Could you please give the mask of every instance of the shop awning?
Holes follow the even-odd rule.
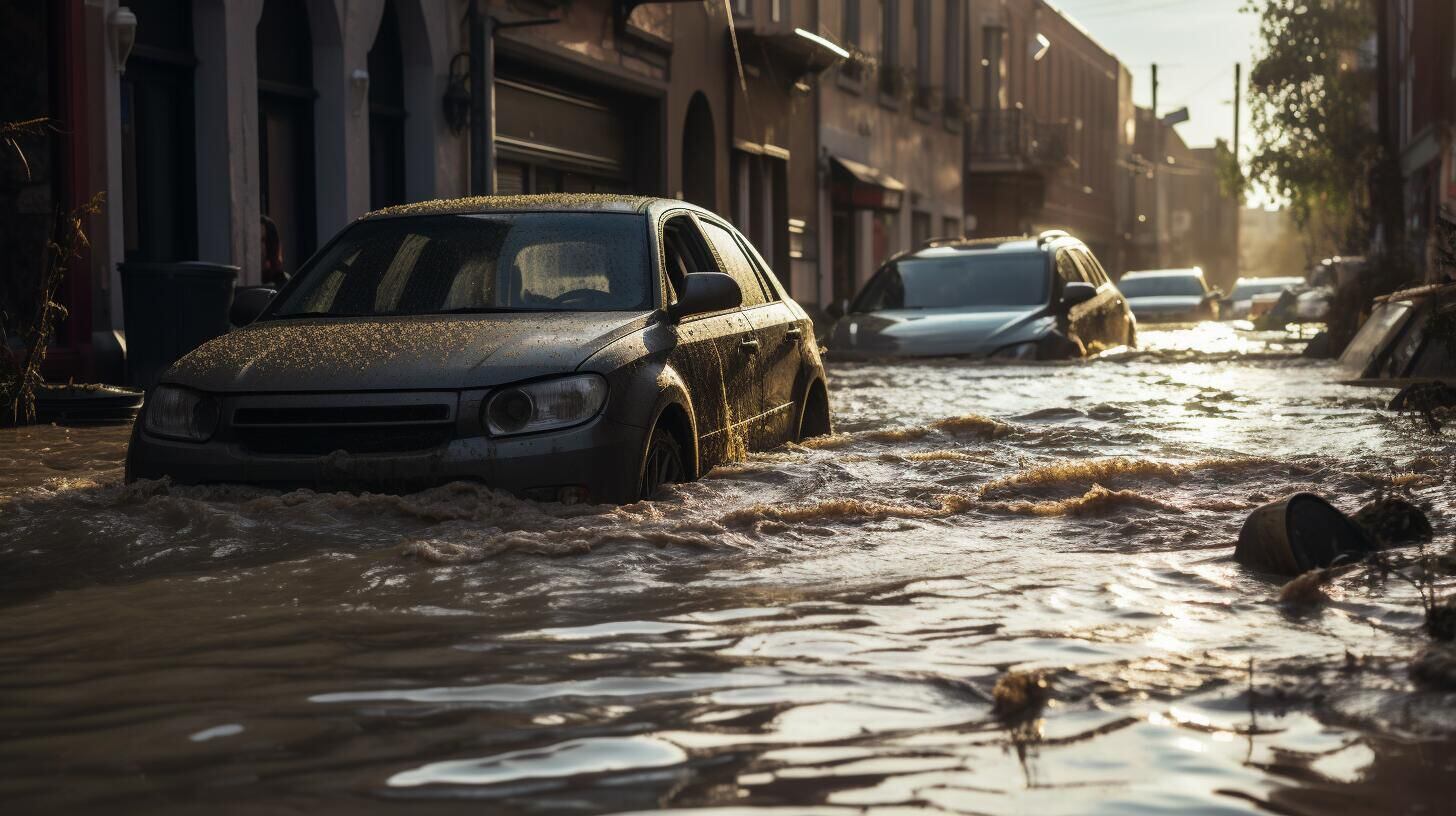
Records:
[[[832,183],[832,192],[835,205],[862,209],[900,210],[906,185],[876,168],[839,156],[831,156],[834,171]]]
[[[801,28],[788,31],[775,27],[769,30],[760,30],[751,23],[738,26],[737,34],[744,51],[750,57],[759,51],[772,58],[782,72],[795,82],[805,76],[817,74],[833,66],[848,56],[848,52],[830,39]]]

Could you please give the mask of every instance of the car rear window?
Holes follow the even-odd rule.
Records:
[[[1154,296],[1201,296],[1206,292],[1202,280],[1192,275],[1161,275],[1144,277],[1124,277],[1117,285],[1119,290],[1125,295],[1131,297]]]
[[[637,311],[653,307],[653,291],[647,255],[647,234],[644,216],[618,213],[494,213],[467,215],[435,215],[362,221],[349,229],[299,275],[300,279],[285,292],[272,317],[303,316],[405,315],[505,311]]]
[[[989,309],[1009,307],[1032,307],[1047,303],[1051,272],[1045,254],[1037,253],[960,253],[938,257],[903,258],[881,269],[871,280],[856,300],[853,311],[862,312],[901,309]]]

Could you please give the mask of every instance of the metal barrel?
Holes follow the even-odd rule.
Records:
[[[1236,561],[1253,569],[1287,575],[1299,574],[1311,569],[1328,567],[1344,556],[1361,557],[1378,548],[1360,526],[1324,499],[1312,493],[1297,493],[1259,507],[1251,513],[1241,529],[1234,556]]]

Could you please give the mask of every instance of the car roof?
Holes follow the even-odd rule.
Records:
[[[481,196],[431,200],[390,206],[367,213],[359,220],[369,220],[407,216],[476,214],[494,212],[604,212],[645,214],[651,209],[668,206],[685,208],[706,214],[708,211],[694,205],[672,199],[625,195],[592,193],[548,193],[544,194]]]
[[[1304,282],[1304,278],[1297,276],[1272,276],[1268,277],[1241,277],[1236,280],[1235,286],[1250,285],[1285,285],[1296,282],[1300,283]]]
[[[1124,274],[1122,279],[1135,278],[1178,277],[1203,277],[1203,270],[1197,266],[1192,268],[1148,270],[1130,271]]]
[[[981,255],[1027,253],[1046,253],[1054,249],[1069,246],[1084,246],[1081,241],[1064,232],[1055,230],[1043,233],[1039,236],[1029,235],[976,238],[938,238],[927,241],[917,248],[899,253],[887,259],[886,263],[906,258],[938,258],[962,255]]]

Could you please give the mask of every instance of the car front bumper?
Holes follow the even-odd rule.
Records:
[[[182,484],[241,483],[274,487],[408,492],[457,480],[476,481],[526,497],[545,500],[563,499],[624,503],[637,500],[645,430],[600,416],[584,425],[564,430],[513,437],[463,436],[423,450],[352,454],[342,450],[326,454],[264,453],[249,449],[223,432],[204,444],[161,439],[146,433],[139,419],[127,453],[127,480],[166,478]]]

